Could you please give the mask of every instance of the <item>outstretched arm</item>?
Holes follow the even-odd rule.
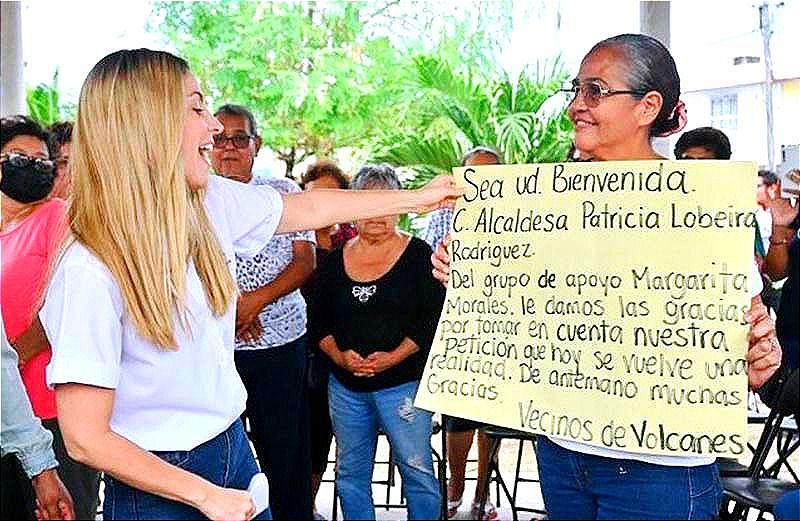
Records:
[[[318,229],[344,222],[409,212],[424,213],[440,208],[452,206],[457,198],[464,194],[464,190],[456,186],[451,176],[439,176],[423,188],[415,190],[317,190],[283,195],[284,209],[276,233]]]

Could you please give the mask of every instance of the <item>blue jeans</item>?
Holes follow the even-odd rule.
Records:
[[[225,432],[189,451],[165,451],[152,453],[165,461],[189,472],[196,474],[221,487],[246,490],[251,479],[259,471],[240,420],[237,419]],[[205,519],[204,515],[193,507],[136,489],[106,474],[104,478],[106,487],[103,514],[104,520],[125,519],[135,520],[154,519]],[[254,519],[272,520],[269,508]]]
[[[774,508],[774,514],[776,519],[781,520],[800,519],[800,490],[796,490],[783,495]]]
[[[537,440],[537,456],[542,493],[549,519],[714,519],[718,512],[722,493],[716,464],[694,467],[673,467],[646,463],[633,460],[608,458],[580,453],[562,447],[541,435]]]
[[[418,382],[412,382],[370,392],[357,392],[347,389],[332,375],[329,381],[329,409],[337,444],[336,483],[345,519],[376,519],[371,487],[378,430],[382,429],[386,433],[393,452],[395,462],[399,468],[408,505],[408,519],[438,519],[440,511],[440,495],[438,482],[434,474],[430,441],[432,425],[432,414],[414,407],[413,402]]]

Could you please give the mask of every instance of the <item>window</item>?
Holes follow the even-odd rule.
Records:
[[[736,130],[737,126],[738,103],[737,94],[727,94],[729,95],[711,96],[711,126],[724,131]]]

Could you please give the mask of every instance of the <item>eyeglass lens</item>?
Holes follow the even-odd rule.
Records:
[[[213,137],[214,147],[217,148],[224,148],[229,140],[235,148],[242,149],[246,148],[249,144],[251,136],[245,135],[239,135],[229,136],[217,135]]]

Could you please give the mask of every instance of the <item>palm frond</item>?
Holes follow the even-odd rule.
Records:
[[[423,139],[407,138],[401,141],[379,145],[373,156],[374,161],[387,162],[394,165],[409,168],[416,172],[416,176],[406,184],[413,189],[424,184],[437,175],[449,173],[452,167],[458,164],[461,153],[461,147],[455,140],[448,136],[440,136]]]

